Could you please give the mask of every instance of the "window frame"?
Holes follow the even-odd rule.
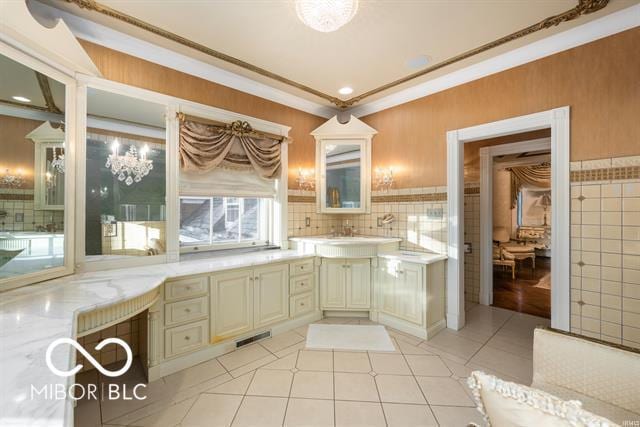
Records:
[[[188,199],[203,200],[207,199],[210,201],[209,208],[210,212],[209,221],[209,243],[180,244],[180,253],[189,253],[244,248],[258,248],[268,246],[274,241],[273,236],[273,208],[274,204],[273,199],[265,197],[251,196],[190,196],[179,196],[179,200]],[[213,199],[217,197],[223,198],[223,209],[227,209],[227,198],[235,198],[239,200],[250,199],[259,199],[259,233],[260,235],[258,239],[241,239],[241,221],[243,210],[242,203],[238,203],[240,224],[238,236],[238,240],[234,241],[225,241],[215,242],[212,240],[213,234]]]
[[[182,250],[179,243],[179,214],[180,204],[179,183],[180,177],[179,154],[179,126],[178,113],[213,121],[228,123],[239,120],[248,122],[255,130],[288,137],[291,127],[224,110],[219,108],[198,103],[97,77],[80,74],[76,76],[77,88],[76,130],[78,143],[76,149],[78,184],[75,191],[75,236],[75,266],[77,272],[94,271],[158,264],[179,261]],[[97,260],[87,260],[85,254],[85,213],[86,169],[87,91],[88,87],[165,105],[166,109],[166,202],[166,251],[165,255]],[[288,186],[288,144],[284,141],[281,152],[282,165],[280,176],[275,182],[276,191],[269,210],[269,243],[287,250],[288,246],[287,228],[288,212],[287,190]],[[214,249],[224,249],[221,245]]]

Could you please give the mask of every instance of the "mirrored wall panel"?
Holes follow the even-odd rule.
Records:
[[[41,272],[64,265],[64,250],[65,228],[64,220],[65,144],[65,85],[43,74],[4,56],[0,55],[0,282],[29,273]]]
[[[165,106],[117,94],[89,88],[87,95],[86,179],[86,214],[85,247],[87,260],[163,255],[166,251],[166,157]]]
[[[326,159],[326,208],[361,208],[361,144],[334,144],[328,143],[324,146]]]

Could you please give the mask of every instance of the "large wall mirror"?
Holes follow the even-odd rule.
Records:
[[[67,169],[65,156],[66,140],[65,118],[66,100],[66,88],[65,84],[6,56],[0,55],[0,288],[24,276],[33,276],[65,266],[65,209],[65,180]]]
[[[87,91],[86,167],[85,206],[85,259],[89,261],[166,255],[166,109],[164,105],[89,87]]]

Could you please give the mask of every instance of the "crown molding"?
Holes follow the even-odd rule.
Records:
[[[460,85],[512,68],[615,34],[627,30],[640,26],[640,4],[638,4],[568,30],[545,38],[524,46],[417,85],[408,88],[376,100],[354,107],[350,111],[355,117],[361,117],[427,96]]]
[[[32,2],[31,11],[36,14],[46,19],[59,18],[63,20],[75,36],[81,39],[185,73],[259,97],[325,118],[329,118],[336,114],[337,109],[308,100],[204,62],[131,36],[121,32],[70,13],[39,2]]]

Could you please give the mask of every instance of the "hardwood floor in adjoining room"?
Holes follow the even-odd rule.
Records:
[[[550,284],[551,258],[537,257],[535,271],[531,269],[529,260],[525,261],[518,266],[515,280],[511,278],[511,272],[494,270],[493,283],[493,306],[546,318],[550,318],[551,306],[551,289],[540,285],[545,282]]]

